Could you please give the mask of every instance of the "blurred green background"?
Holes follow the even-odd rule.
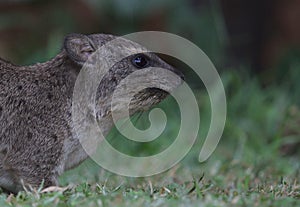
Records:
[[[131,0],[20,0],[8,1],[0,0],[0,57],[24,65],[45,61],[56,55],[61,48],[64,36],[69,33],[110,33],[116,35],[123,35],[134,32],[147,30],[164,31],[179,35],[192,41],[206,53],[215,65],[222,78],[227,97],[228,115],[224,134],[216,151],[207,163],[198,163],[197,158],[210,123],[210,103],[206,92],[201,82],[187,66],[175,60],[170,60],[174,65],[182,69],[186,76],[187,81],[192,87],[198,99],[201,113],[201,123],[199,136],[192,150],[179,165],[180,170],[189,171],[189,178],[205,173],[209,176],[217,176],[229,169],[238,169],[242,172],[251,169],[256,177],[266,177],[269,173],[274,174],[276,178],[294,176],[299,181],[300,105],[300,38],[300,2],[295,0],[286,1],[280,0],[247,1],[229,0],[153,0],[149,1]],[[177,105],[171,97],[159,105],[166,111],[168,118],[168,127],[159,139],[147,144],[139,144],[128,141],[114,130],[108,137],[109,142],[115,147],[128,154],[147,155],[161,151],[171,144],[179,127]],[[86,180],[98,181],[103,179],[103,170],[89,160],[79,168],[69,172],[61,178],[62,183]],[[141,117],[133,118],[138,127],[145,128],[148,124],[146,112]],[[266,170],[260,175],[260,170]]]

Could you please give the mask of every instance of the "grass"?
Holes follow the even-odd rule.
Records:
[[[0,194],[0,206],[142,206],[300,206],[300,172],[299,151],[288,156],[281,154],[282,147],[291,136],[294,143],[299,142],[299,132],[298,125],[300,117],[300,110],[293,99],[293,95],[288,87],[276,86],[261,87],[257,78],[242,78],[241,73],[231,71],[221,74],[227,92],[228,114],[225,130],[217,149],[207,162],[201,164],[197,160],[198,154],[210,120],[210,109],[208,97],[204,90],[198,89],[194,92],[199,100],[201,113],[201,124],[199,136],[194,146],[185,159],[167,172],[147,178],[128,178],[112,174],[97,166],[92,160],[88,160],[77,168],[65,173],[60,179],[61,186],[70,186],[65,191],[42,193],[40,189],[34,191],[22,192],[16,195]],[[170,98],[160,104],[169,117],[166,132],[153,143],[141,145],[132,145],[114,130],[107,139],[113,146],[126,153],[145,155],[160,151],[167,147],[173,140],[169,138],[177,133],[176,111],[176,103]],[[147,113],[138,120],[139,127],[147,126]]]
[[[37,192],[33,193],[21,193],[14,197],[8,199],[11,205],[16,206],[20,205],[25,206],[77,206],[81,205],[94,206],[203,206],[229,206],[233,205],[242,206],[297,206],[297,186],[293,183],[289,183],[283,180],[277,183],[267,183],[263,182],[259,185],[250,182],[249,174],[241,179],[233,180],[227,176],[214,180],[208,180],[204,179],[200,181],[185,182],[181,184],[175,183],[164,186],[152,186],[149,181],[135,187],[125,186],[120,186],[116,188],[111,188],[104,185],[96,184],[91,185],[84,183],[64,192],[57,192],[45,194],[41,194]],[[228,179],[232,182],[226,186],[221,187],[220,184]],[[1,202],[2,206],[8,205],[7,202]],[[255,180],[256,183],[262,182],[259,180]],[[258,185],[255,187],[250,187],[253,185]]]
[[[109,181],[89,184],[85,182],[74,186],[63,192],[42,193],[38,192],[22,192],[15,196],[11,196],[1,195],[0,202],[0,206],[78,206],[82,205],[91,206],[230,206],[234,205],[239,206],[299,206],[299,183],[297,183],[297,175],[286,175],[283,177],[276,175],[271,167],[267,169],[259,169],[255,167],[243,165],[237,162],[235,163],[231,162],[225,163],[218,162],[215,167],[215,176],[205,175],[190,180],[178,179],[181,175],[176,170],[170,171],[159,178],[155,178],[132,180],[124,182],[125,179],[117,185],[110,183],[113,178]]]

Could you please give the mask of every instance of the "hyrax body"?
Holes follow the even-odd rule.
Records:
[[[57,184],[57,177],[65,171],[76,166],[88,157],[72,131],[72,98],[74,86],[77,77],[83,65],[94,52],[104,44],[116,37],[111,35],[99,34],[88,35],[72,34],[66,37],[62,51],[55,57],[49,61],[29,66],[19,66],[0,59],[0,187],[11,192],[17,192],[23,189],[23,185],[39,186],[43,180],[45,187]],[[152,53],[142,53],[127,57],[114,65],[100,83],[97,92],[97,101],[102,104],[96,104],[97,119],[109,120],[104,129],[107,133],[112,125],[109,110],[109,104],[113,91],[120,81],[134,71],[150,67],[161,67],[183,76],[179,72]],[[133,101],[134,107],[134,112],[144,110],[157,103],[167,96],[167,92],[153,88],[141,91]]]

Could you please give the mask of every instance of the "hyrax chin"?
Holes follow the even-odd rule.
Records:
[[[72,115],[72,98],[74,86],[78,75],[88,59],[104,44],[116,38],[114,35],[98,34],[88,35],[72,34],[65,37],[62,51],[54,58],[44,63],[39,63],[29,66],[19,66],[0,59],[0,187],[8,191],[16,193],[26,186],[38,187],[43,181],[45,187],[57,184],[57,177],[65,171],[74,167],[88,157],[73,132]],[[159,67],[173,72],[183,79],[182,73],[166,63],[153,53],[147,52],[131,55],[114,64],[105,75],[99,84],[96,96],[96,117],[103,126],[104,136],[112,126],[112,121],[110,117],[110,102],[114,90],[120,82],[130,74],[138,70],[143,70],[150,67]],[[139,111],[144,110],[164,99],[168,93],[158,88],[152,87],[137,92],[132,101],[130,109],[133,113]]]

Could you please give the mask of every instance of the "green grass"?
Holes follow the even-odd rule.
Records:
[[[271,182],[266,179],[251,181],[251,174],[249,173],[240,178],[233,178],[229,174],[218,176],[217,178],[210,180],[203,178],[203,180],[187,181],[181,183],[175,182],[162,186],[151,186],[150,182],[143,182],[135,186],[130,186],[123,185],[115,187],[106,186],[106,184],[90,184],[84,183],[64,192],[58,192],[43,194],[37,192],[33,193],[20,193],[15,197],[8,198],[10,205],[16,206],[20,205],[25,206],[78,206],[82,205],[91,206],[203,206],[230,206],[234,205],[241,206],[299,206],[299,185],[297,193],[297,186],[293,183],[283,180],[278,180],[278,182]],[[9,204],[5,201],[6,197],[1,196],[1,207]],[[229,183],[224,185],[224,181]]]
[[[293,93],[285,86],[275,86],[261,87],[258,80],[243,74],[231,71],[221,74],[227,92],[228,114],[225,130],[217,149],[207,162],[201,164],[197,160],[198,154],[203,142],[210,119],[210,109],[208,97],[204,90],[196,89],[195,93],[200,103],[201,117],[201,124],[199,136],[194,146],[185,159],[167,172],[147,178],[128,178],[112,174],[104,170],[89,159],[77,168],[66,173],[59,179],[62,186],[70,186],[66,191],[43,193],[39,190],[32,192],[21,192],[17,195],[0,194],[0,206],[137,206],[288,206],[300,206],[300,172],[299,151],[287,157],[280,153],[281,146],[293,137],[295,144],[299,139],[300,131],[298,125],[300,118],[300,111],[293,98]],[[125,153],[144,155],[156,153],[167,147],[172,141],[177,132],[178,123],[176,117],[177,104],[170,98],[159,105],[166,111],[169,118],[167,128],[163,135],[156,142],[142,145],[132,145],[114,130],[107,139],[112,145]],[[139,127],[147,126],[147,113],[136,122]]]

